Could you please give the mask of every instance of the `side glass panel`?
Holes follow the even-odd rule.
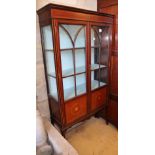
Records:
[[[55,71],[55,67],[54,56],[54,52],[52,51],[45,51],[46,64],[47,70],[47,74],[52,76],[56,77]]]
[[[57,86],[56,79],[55,65],[54,56],[53,44],[52,33],[51,26],[49,25],[47,26],[42,27],[42,40],[44,53],[46,66],[48,81],[49,95],[51,95],[57,102],[58,100]]]
[[[109,48],[109,27],[107,26],[92,26],[91,29],[91,90],[93,90],[102,86],[106,85],[108,81],[108,66]]]
[[[51,27],[49,24],[48,26],[44,26],[42,29],[43,35],[42,40],[43,38],[44,48],[44,49],[49,50],[47,49],[53,50],[53,45],[52,32]]]
[[[59,24],[59,33],[60,43],[61,59],[62,73],[63,83],[64,95],[64,99],[65,101],[79,95],[86,93],[86,64],[85,47],[86,43],[85,34],[85,26],[83,25],[60,24]]]
[[[55,78],[48,76],[49,92],[50,94],[56,101],[58,101],[58,97],[57,90],[56,78]]]

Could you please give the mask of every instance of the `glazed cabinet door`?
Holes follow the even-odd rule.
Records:
[[[69,24],[67,23],[63,24],[59,23],[59,30],[60,50],[61,61],[62,77],[63,87],[64,97],[64,101],[67,101],[83,94],[86,94],[86,27],[85,25],[75,24]]]
[[[58,20],[59,43],[59,49],[61,72],[61,77],[63,93],[63,102],[66,120],[66,124],[72,123],[73,122],[84,117],[87,113],[87,72],[86,67],[87,69],[86,59],[87,61],[86,54],[86,25],[85,23],[77,22],[79,21]]]
[[[95,25],[91,24],[91,55],[90,69],[91,75],[91,110],[94,110],[106,103],[107,95],[107,88],[109,77],[109,63],[110,45],[110,34],[111,30],[110,26],[106,25]]]
[[[46,25],[48,26],[44,26],[41,28],[42,36],[42,42],[43,52],[45,60],[45,67],[47,80],[48,86],[48,95],[52,97],[57,103],[58,99],[58,96],[57,85],[55,64],[56,64],[55,61],[55,52],[53,47],[53,43],[52,30],[51,25]]]

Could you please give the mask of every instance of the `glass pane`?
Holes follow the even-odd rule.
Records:
[[[86,71],[86,67],[85,64],[86,66],[85,57],[85,49],[77,49],[79,50],[75,50],[75,59],[76,73],[86,72],[84,71]]]
[[[99,88],[99,70],[93,70],[95,71],[91,71],[91,90],[93,90],[97,88]]]
[[[92,27],[98,32],[99,37],[101,41],[101,45],[100,58],[100,63],[103,65],[109,66],[108,65],[109,49],[109,27],[107,26],[100,27],[96,26]]]
[[[56,79],[52,77],[51,77],[48,76],[49,92],[49,93],[57,102],[58,100],[57,88]]]
[[[46,50],[45,54],[46,60],[47,74],[54,76],[55,76],[55,69],[54,56],[54,52],[51,51],[47,52]]]
[[[49,25],[50,26],[46,26],[42,28],[43,36],[43,40],[44,48],[47,49],[51,49],[52,50],[53,49],[53,45],[52,34],[51,26]]]
[[[100,86],[106,85],[108,81],[108,68],[102,69],[104,68],[100,69]]]
[[[104,64],[102,64],[102,59],[105,59],[99,55],[99,48],[91,48],[91,70],[99,69],[100,68],[104,68],[108,66]]]
[[[69,25],[65,24],[67,25],[63,24],[62,26],[67,30],[71,37],[74,42],[74,40],[76,35],[78,31],[82,26],[80,25]]]
[[[64,99],[65,101],[71,98],[75,97],[75,89],[74,76],[70,76],[72,77],[63,78],[63,85],[64,95]]]
[[[73,48],[73,46],[71,40],[68,35],[66,31],[61,27],[59,25],[59,29],[60,43],[60,48],[63,49],[69,48]]]
[[[104,27],[103,30],[102,34],[100,34],[102,38],[102,42],[101,55],[101,64],[106,64],[104,65],[108,66],[109,50],[109,35],[108,30],[109,32],[109,27]]]
[[[92,70],[100,68],[99,67],[99,48],[91,48],[91,68]]]
[[[76,75],[76,86],[77,96],[82,94],[86,93],[86,77],[85,72],[84,74]]]
[[[85,38],[85,27],[83,28],[82,29],[79,33],[76,39],[75,44],[76,49],[77,48],[81,47],[85,47],[85,41],[86,43]]]
[[[66,51],[61,51],[61,57],[62,71],[62,75],[63,77],[66,76],[74,74],[74,70],[73,59],[73,55],[72,50],[64,50]]]
[[[95,47],[93,46],[97,47],[101,46],[100,45],[99,37],[95,30],[92,28],[91,29],[91,47]]]

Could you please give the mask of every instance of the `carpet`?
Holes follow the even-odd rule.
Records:
[[[79,155],[117,155],[118,153],[118,131],[112,124],[106,125],[105,119],[92,117],[90,119],[83,122],[79,124],[79,126],[74,127],[68,131],[67,131],[66,135],[66,139],[70,142],[73,147],[78,151]]]

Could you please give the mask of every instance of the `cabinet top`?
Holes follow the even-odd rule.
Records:
[[[105,13],[101,13],[94,11],[82,9],[78,8],[72,7],[61,5],[59,5],[50,3],[46,5],[45,6],[38,10],[37,11],[38,16],[40,14],[41,14],[46,11],[53,9],[57,9],[70,11],[83,13],[88,14],[92,14],[101,16],[105,16],[113,18],[115,16]]]

